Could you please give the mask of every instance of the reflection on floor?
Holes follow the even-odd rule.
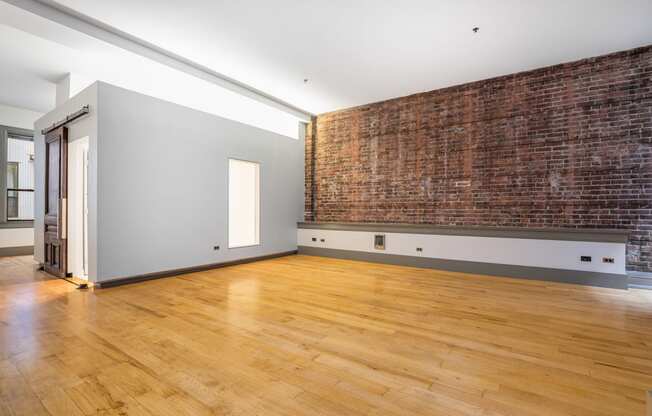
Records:
[[[0,415],[338,415],[605,415],[644,415],[646,391],[652,387],[652,292],[639,290],[624,291],[479,276],[304,256],[293,256],[109,289],[79,291],[71,284],[37,273],[29,258],[0,259]]]
[[[34,261],[32,256],[21,256],[19,257],[0,257],[0,289],[5,289],[5,286],[9,286],[13,285],[54,279],[53,277],[39,271],[37,263]]]

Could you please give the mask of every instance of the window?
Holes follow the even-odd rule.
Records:
[[[18,171],[19,167],[19,162],[8,162],[7,167],[7,215],[8,219],[18,218],[18,181],[19,175]]]
[[[9,133],[7,139],[6,180],[6,221],[27,220],[33,220],[34,216],[34,144],[31,136],[13,135]]]
[[[259,175],[260,167],[258,163],[233,159],[229,159],[228,184],[228,248],[246,247],[260,244],[260,234],[259,230],[260,220]]]

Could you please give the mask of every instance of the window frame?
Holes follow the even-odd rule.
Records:
[[[8,138],[31,141],[34,141],[34,131],[32,130],[2,125],[0,125],[0,229],[7,228],[34,228],[34,220],[8,220],[7,216],[8,212],[7,201],[7,188],[8,150]]]
[[[228,156],[226,165],[227,175],[227,191],[226,189],[227,197],[227,205],[226,209],[227,213],[227,249],[232,250],[261,246],[262,244],[262,223],[261,216],[262,208],[261,210],[262,202],[261,194],[262,184],[262,162],[250,160]],[[230,198],[231,176],[231,160],[238,162],[242,162],[257,165],[257,212],[256,210],[257,218],[257,222],[256,226],[257,230],[257,242],[254,244],[231,246],[230,237],[231,233],[230,230],[231,226],[230,221]]]

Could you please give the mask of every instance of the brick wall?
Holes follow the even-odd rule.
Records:
[[[631,230],[627,262],[629,270],[652,271],[652,50],[652,46],[624,52],[448,88],[320,115],[308,127],[306,142],[306,221],[369,222],[527,227],[614,228]]]

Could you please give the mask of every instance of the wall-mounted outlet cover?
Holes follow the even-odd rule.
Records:
[[[375,235],[374,236],[374,248],[378,250],[385,250],[385,235],[383,234],[377,234]]]

